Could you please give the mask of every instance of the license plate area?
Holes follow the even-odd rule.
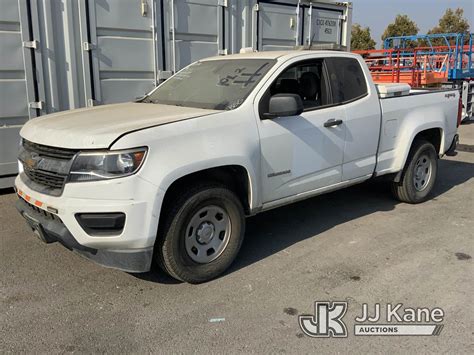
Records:
[[[23,212],[23,216],[27,222],[28,224],[32,229],[35,235],[42,241],[46,243],[48,243],[48,239],[47,239],[43,229],[39,221],[29,215],[25,212]]]

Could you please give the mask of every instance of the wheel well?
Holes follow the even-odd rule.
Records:
[[[425,140],[433,144],[436,150],[440,155],[441,143],[441,128],[431,128],[433,129],[428,129],[420,132],[415,136],[411,145],[410,150],[416,140]],[[393,182],[400,182],[404,173],[404,168],[393,176]]]
[[[416,140],[423,139],[433,144],[438,154],[440,154],[441,144],[441,129],[439,128],[431,128],[433,129],[428,129],[420,132],[415,136],[414,141]]]
[[[239,198],[244,208],[246,215],[250,214],[250,185],[247,171],[244,167],[237,165],[230,165],[226,166],[215,167],[199,171],[183,176],[172,183],[167,190],[164,197],[163,206],[166,206],[168,202],[172,202],[182,189],[189,189],[189,187],[197,183],[206,182],[215,182],[224,184],[225,186],[234,191]]]

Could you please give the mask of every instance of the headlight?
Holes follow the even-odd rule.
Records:
[[[147,148],[141,148],[119,151],[88,152],[80,153],[74,160],[71,169],[69,179],[70,182],[78,182],[104,180],[128,176],[137,172],[140,168],[145,158],[147,152]]]

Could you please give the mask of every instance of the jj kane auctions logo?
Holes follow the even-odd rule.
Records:
[[[369,308],[369,304],[362,304],[361,315],[355,318],[354,335],[359,336],[375,336],[379,335],[392,336],[416,336],[439,335],[443,328],[442,322],[444,318],[444,311],[440,308],[418,308],[404,307],[401,303],[394,305],[388,304],[383,307],[378,303],[374,305],[373,310]],[[322,301],[317,301],[314,305],[314,315],[299,315],[299,324],[302,331],[307,335],[311,337],[348,337],[347,327],[343,320],[348,308],[347,302],[336,301],[332,302]]]

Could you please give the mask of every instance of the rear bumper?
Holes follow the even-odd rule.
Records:
[[[451,144],[449,148],[446,152],[445,154],[448,156],[455,156],[456,154],[456,150],[459,143],[459,135],[457,134],[456,133]]]
[[[145,272],[150,270],[153,253],[153,247],[141,249],[115,250],[97,249],[85,246],[79,243],[70,232],[59,217],[53,214],[38,208],[19,198],[16,204],[16,208],[25,219],[29,226],[32,228],[42,241],[46,243],[51,243],[58,242],[67,248],[103,266],[117,269],[129,272]]]

